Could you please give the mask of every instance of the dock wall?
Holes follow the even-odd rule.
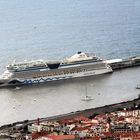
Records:
[[[114,61],[113,63],[113,61],[109,63],[108,63],[112,68],[114,70],[125,68],[131,67],[140,66],[140,57],[136,56],[138,57],[132,57],[124,59],[123,59],[120,61]]]

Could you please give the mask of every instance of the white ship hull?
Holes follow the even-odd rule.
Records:
[[[5,71],[5,72],[0,79],[0,86],[6,86],[21,85],[25,85],[42,83],[67,79],[82,77],[98,75],[112,72],[112,68],[108,65],[107,66],[106,62],[96,58],[91,59],[88,55],[89,58],[85,60],[80,60],[72,62],[70,61],[68,64],[67,62],[63,63],[56,63],[50,64],[48,62],[46,67],[46,63],[45,65],[43,61],[37,61],[30,63],[22,63],[9,65],[7,68],[9,70]],[[82,56],[86,57],[85,54],[82,53]],[[80,54],[76,54],[76,56],[79,55],[77,56],[81,55],[81,52]],[[75,59],[75,58],[76,57],[72,58]]]
[[[90,76],[99,75],[107,73],[111,73],[112,71],[113,70],[109,67],[106,68],[100,69],[91,71],[81,72],[72,74],[62,75],[56,76],[42,77],[31,79],[22,80],[18,79],[21,83],[19,84],[13,84],[16,85],[24,85],[35,84],[48,82],[52,81],[56,81],[75,78],[81,77],[85,77]],[[9,85],[8,83],[7,85]]]

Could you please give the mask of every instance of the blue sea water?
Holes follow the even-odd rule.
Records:
[[[5,65],[15,59],[18,61],[29,59],[45,58],[48,59],[61,59],[67,56],[69,56],[79,51],[93,52],[104,58],[112,58],[125,57],[140,54],[140,43],[139,39],[140,33],[140,0],[116,0],[75,0],[60,0],[62,1],[54,0],[41,0],[37,1],[31,0],[0,0],[0,57],[1,55],[0,63]]]
[[[140,54],[140,0],[63,0],[41,0],[37,1],[33,0],[0,0],[0,72],[4,71],[7,64],[11,63],[15,58],[17,62],[25,60],[40,59],[61,59],[67,56],[70,56],[79,51],[89,52],[94,53],[103,58],[109,59],[114,58],[124,58],[126,57]],[[73,97],[77,99],[80,93],[83,94],[81,90],[83,85],[82,81],[72,84],[68,83],[64,85],[57,85],[50,87],[25,90],[20,90],[17,92],[14,90],[4,89],[6,90],[0,90],[0,100],[1,104],[0,111],[3,115],[0,116],[0,125],[6,123],[19,120],[26,119],[48,116],[58,114],[89,107],[101,105],[99,100],[83,105],[79,100],[72,100],[69,102],[68,99]],[[95,88],[95,92],[100,89],[102,93],[105,91],[108,93],[106,97],[109,99],[109,94],[115,100],[109,103],[116,102],[121,100],[117,92],[121,93],[125,93],[123,98],[135,98],[138,91],[129,89],[135,87],[135,82],[139,82],[139,78],[138,75],[139,69],[137,68],[131,77],[132,70],[123,72],[127,77],[123,77],[122,73],[113,74],[110,78],[104,77],[101,81],[97,79],[89,82],[96,84],[99,89]],[[122,77],[123,78],[125,87],[119,84]],[[59,96],[61,100],[53,103],[53,97],[55,101]],[[41,100],[35,103],[32,99],[38,98]],[[66,110],[66,103],[64,100],[68,102],[69,104]],[[128,89],[136,94],[128,93]],[[115,78],[117,84],[113,83]],[[102,80],[107,82],[106,85]],[[131,82],[127,82],[128,78]],[[18,110],[12,108],[14,108],[18,107]],[[47,106],[45,110],[44,105]],[[38,109],[37,110],[33,112],[34,109]],[[88,80],[84,81],[88,83]]]

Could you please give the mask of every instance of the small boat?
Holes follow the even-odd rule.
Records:
[[[86,97],[80,100],[85,101],[90,101],[94,99],[90,96],[84,96]]]
[[[80,100],[85,101],[90,101],[94,99],[92,97],[87,95],[87,87],[86,89],[86,93],[85,97]]]
[[[15,90],[18,90],[22,88],[17,86],[16,85]]]
[[[137,84],[136,89],[140,89],[140,84]]]
[[[36,101],[36,99],[33,100]]]

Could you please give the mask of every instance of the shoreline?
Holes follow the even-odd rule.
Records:
[[[113,112],[121,110],[125,108],[132,108],[136,105],[139,105],[140,103],[140,94],[139,97],[132,100],[127,101],[113,104],[103,106],[99,107],[93,108],[82,110],[77,111],[64,114],[62,114],[54,116],[42,118],[39,118],[40,122],[46,121],[61,120],[65,120],[74,118],[80,116],[90,117],[91,116],[94,114],[101,114]],[[7,130],[17,125],[21,125],[23,126],[31,124],[37,122],[37,119],[33,119],[35,120],[27,120],[19,121],[9,124],[7,124],[0,126],[0,131],[5,130]]]

